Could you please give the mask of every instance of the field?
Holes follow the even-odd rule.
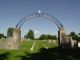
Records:
[[[19,50],[0,50],[0,60],[80,60],[80,48],[76,49],[72,49],[68,48],[70,49],[65,49],[57,47],[57,45],[56,41],[41,40],[25,40],[27,41],[23,41],[22,40],[21,45]]]
[[[40,49],[44,48],[45,49],[53,48],[57,46],[58,45],[54,42],[56,41],[52,41],[42,40],[27,40],[22,42],[21,41],[21,45],[19,50],[0,50],[0,60],[24,60],[24,55],[26,57],[30,57],[31,54],[34,54],[40,52]],[[25,60],[26,60],[26,59],[25,58]]]

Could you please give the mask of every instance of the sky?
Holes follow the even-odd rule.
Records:
[[[3,34],[7,35],[7,29],[10,27],[16,28],[15,27],[20,20],[24,18],[22,17],[24,17],[30,14],[38,12],[38,10],[42,10],[41,11],[55,17],[56,18],[61,22],[64,27],[65,30],[68,35],[71,31],[76,31],[74,32],[79,33],[80,31],[80,0],[0,0],[0,33],[5,33]],[[41,18],[42,17],[38,17],[34,18],[30,20],[25,22],[25,23],[21,28],[21,30],[22,36],[26,34],[28,34],[26,33],[30,30],[28,29],[32,29],[34,31],[35,35],[35,37],[37,37],[41,35],[42,34],[49,34],[56,35],[58,30],[57,25],[56,27],[55,23],[52,22],[47,19]]]

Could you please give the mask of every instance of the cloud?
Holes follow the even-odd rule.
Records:
[[[41,32],[38,31],[34,31],[35,38],[38,38],[39,37],[39,33]]]
[[[39,34],[39,31],[34,31],[34,34]]]

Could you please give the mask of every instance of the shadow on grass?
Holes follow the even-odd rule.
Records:
[[[34,53],[23,56],[21,56],[21,60],[80,60],[80,49],[64,49],[58,48],[54,48],[46,49],[42,48],[41,47],[40,52],[36,53]],[[27,52],[25,53],[27,54]]]
[[[0,60],[4,60],[8,58],[9,52],[5,52],[7,53],[1,53],[0,56]]]

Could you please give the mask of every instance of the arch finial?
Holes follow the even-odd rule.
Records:
[[[38,9],[38,13],[41,13],[43,11],[39,10]]]

